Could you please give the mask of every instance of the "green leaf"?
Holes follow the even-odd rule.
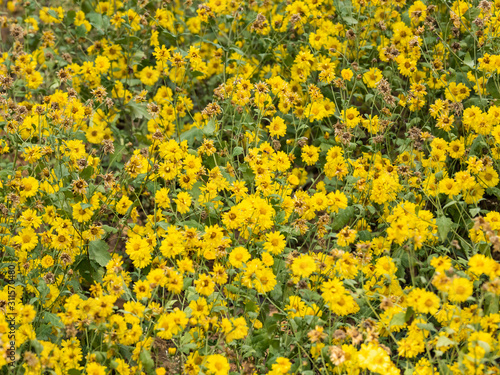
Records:
[[[235,157],[240,155],[244,153],[244,149],[243,148],[238,146],[239,147],[235,147],[233,150],[232,156]]]
[[[487,193],[493,195],[498,198],[500,198],[500,189],[499,189],[496,187],[491,187],[486,189]]]
[[[241,56],[245,56],[245,53],[240,49],[235,46],[231,46],[230,48],[230,52],[231,51],[235,52]]]
[[[147,371],[151,370],[154,366],[154,362],[149,351],[145,350],[142,350],[139,357],[140,362],[144,365],[145,370]]]
[[[354,18],[349,16],[345,16],[347,17],[343,17],[343,21],[344,20],[346,24],[351,25],[356,25],[358,22],[359,21]]]
[[[488,92],[492,97],[496,99],[500,99],[500,93],[495,82],[493,78],[490,78],[487,83],[486,86],[486,88]]]
[[[158,227],[159,227],[165,230],[168,230],[170,226],[170,224],[166,222],[162,221],[156,223]]]
[[[344,209],[339,211],[339,212],[336,216],[331,226],[333,231],[337,231],[341,229],[346,226],[354,215],[355,209],[353,206],[348,206],[348,207]]]
[[[143,118],[150,119],[151,117],[145,106],[141,104],[132,101],[128,103],[129,111],[133,119],[141,119]]]
[[[87,13],[86,17],[89,21],[91,25],[95,27],[96,29],[101,30],[103,29],[103,18],[105,17],[104,15],[93,12],[88,14]]]
[[[193,144],[195,140],[199,140],[203,139],[203,134],[202,130],[196,127],[193,127],[188,130],[182,133],[180,136],[181,141],[186,140],[187,140],[189,145]]]
[[[76,16],[76,12],[73,10],[69,11],[68,11],[64,20],[65,25],[71,25],[74,21]]]
[[[80,25],[75,28],[76,37],[80,38],[85,36],[87,32],[85,25]]]
[[[129,46],[131,42],[132,43],[136,43],[140,41],[141,41],[141,39],[135,36],[127,36],[125,37],[116,39],[114,42],[116,44]]]
[[[437,341],[436,344],[436,348],[445,347],[456,344],[455,343],[455,342],[445,336],[440,336]]]
[[[91,1],[87,0],[86,0],[82,2],[81,7],[82,11],[86,14],[87,14],[93,11],[94,10],[94,6],[93,8]]]
[[[43,279],[41,280],[40,280],[38,288],[37,288],[40,293],[40,298],[44,298],[50,293],[50,289],[47,285],[45,281]]]
[[[80,172],[80,177],[85,180],[89,180],[93,172],[93,168],[92,166],[88,166]]]
[[[191,286],[194,279],[190,277],[185,277],[183,280],[183,290],[186,290]]]
[[[255,180],[255,176],[251,168],[246,165],[242,165],[241,167],[240,165],[240,170],[242,173],[243,178],[249,185],[253,184],[254,180]]]
[[[406,314],[405,312],[401,312],[396,314],[395,314],[391,320],[390,325],[391,326],[404,326],[406,322]]]
[[[474,7],[472,7],[468,9],[463,15],[467,20],[471,22],[475,20],[480,14],[481,13],[481,9]]]
[[[275,287],[270,293],[271,298],[276,301],[276,300],[280,300],[281,297],[283,293],[281,284],[279,283],[277,283]]]
[[[469,211],[472,217],[474,217],[478,215],[481,211],[481,208],[480,207],[476,207],[476,208],[469,209],[471,210]]]
[[[443,207],[443,211],[444,210],[449,207],[457,203],[457,201],[453,200],[449,202]]]
[[[211,118],[203,128],[202,130],[203,134],[209,136],[214,134],[216,129],[216,124],[215,119]]]
[[[58,14],[55,10],[51,9],[49,9],[47,13],[48,13],[48,15],[56,19],[59,19],[59,15]]]
[[[437,331],[433,324],[429,323],[417,323],[417,327],[423,330],[428,330],[430,332]]]
[[[441,241],[445,241],[451,228],[452,228],[453,222],[451,219],[444,216],[441,216],[436,219],[436,224],[438,228],[438,233]]]
[[[97,263],[104,268],[111,259],[111,256],[108,251],[109,247],[105,241],[101,240],[94,240],[89,243],[89,258]]]
[[[192,350],[197,348],[197,344],[192,342],[191,343],[185,344],[181,346],[180,351],[185,354],[189,354]]]
[[[103,225],[102,227],[106,233],[117,233],[118,231],[118,229],[107,225]]]
[[[473,61],[469,52],[467,52],[464,59],[464,64],[468,66],[472,69],[474,69],[474,61]]]
[[[43,315],[44,321],[54,326],[62,328],[64,327],[64,325],[59,317],[55,314],[48,312],[44,312]]]
[[[79,273],[88,283],[92,284],[94,281],[94,271],[90,262],[88,259],[84,258],[78,265],[76,269]]]
[[[92,204],[86,203],[80,203],[80,205],[81,209],[85,210],[91,208],[92,206]]]
[[[199,223],[195,220],[189,220],[182,222],[182,226],[186,226],[190,228],[195,228],[201,231],[202,229],[203,231],[204,226]]]
[[[485,313],[488,314],[493,314],[498,312],[499,308],[499,297],[491,293],[487,293],[485,297],[485,301],[484,306],[486,306],[486,309]]]
[[[39,354],[43,351],[44,347],[43,346],[38,340],[34,339],[32,340],[30,340],[30,345],[34,348],[36,353]]]
[[[247,358],[252,356],[257,353],[255,349],[252,346],[248,345],[242,345],[241,347],[243,355],[243,358]]]
[[[52,328],[47,325],[41,325],[35,329],[35,334],[38,340],[50,340],[51,338]]]

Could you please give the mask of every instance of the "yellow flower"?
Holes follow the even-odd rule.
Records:
[[[160,76],[160,72],[153,68],[148,66],[143,69],[139,74],[139,78],[144,85],[151,86],[155,84],[158,80]]]
[[[73,218],[79,222],[85,222],[89,221],[92,217],[94,213],[95,212],[91,210],[92,205],[90,204],[84,204],[80,202],[79,203],[72,205],[73,211]]]
[[[370,88],[374,88],[376,87],[378,82],[383,78],[382,72],[377,68],[370,68],[368,72],[366,72],[363,76],[363,80],[367,85]]]
[[[225,357],[219,354],[214,354],[207,357],[205,366],[206,366],[208,374],[213,375],[225,375],[229,374],[230,369],[230,365]]]
[[[319,151],[320,151],[319,147],[318,147],[306,145],[302,148],[302,153],[301,155],[302,159],[306,164],[310,166],[315,164],[318,161],[319,157]]]
[[[31,197],[35,196],[37,192],[39,187],[39,183],[37,179],[33,177],[28,177],[21,179],[21,183],[20,187],[21,187],[20,193],[21,197],[28,198],[26,197]]]
[[[245,262],[249,260],[251,256],[250,256],[249,252],[244,248],[242,247],[236,247],[236,248],[232,250],[229,256],[229,261],[232,266],[236,268],[240,268]]]
[[[341,72],[341,76],[344,80],[349,81],[351,80],[354,74],[353,73],[351,69],[343,69]]]
[[[125,195],[116,203],[116,210],[118,214],[125,215],[128,211],[133,202]]]
[[[146,239],[144,239],[138,236],[133,236],[126,244],[126,252],[130,258],[133,262],[134,266],[141,269],[147,267],[151,262],[151,249],[149,244]]]
[[[347,246],[355,241],[357,231],[346,226],[337,234],[337,244],[340,246]]]
[[[94,362],[90,362],[92,363],[87,364],[86,371],[87,374],[92,375],[105,375],[106,373],[106,367]]]
[[[177,208],[177,211],[182,214],[189,212],[192,201],[190,194],[186,192],[181,192],[177,194],[177,198],[174,200],[176,204]]]
[[[448,296],[450,301],[455,302],[465,302],[472,294],[473,290],[473,286],[472,282],[465,278],[457,277],[452,280],[451,285]]]
[[[100,73],[104,73],[109,70],[110,66],[110,62],[109,62],[108,58],[107,58],[103,56],[99,56],[94,60],[95,67]]]
[[[272,254],[276,255],[282,253],[285,248],[286,244],[285,236],[279,232],[278,231],[274,231],[267,234],[266,235],[266,241],[264,244],[264,250],[265,250]]]
[[[269,132],[272,138],[273,137],[277,137],[277,138],[285,136],[287,128],[287,127],[284,121],[281,117],[274,117],[273,119],[268,126]]]
[[[47,255],[42,258],[41,263],[42,267],[46,268],[50,268],[53,264],[54,266],[54,260],[51,255]]]
[[[195,286],[198,293],[203,295],[205,296],[209,296],[214,292],[215,284],[212,280],[211,277],[205,274],[200,274],[197,281],[196,279],[194,282]]]
[[[315,261],[311,256],[307,255],[302,255],[294,260],[291,268],[294,275],[303,278],[309,277],[312,273],[316,271],[316,265]]]
[[[438,296],[431,292],[420,288],[414,288],[411,292],[408,297],[408,305],[412,306],[417,313],[428,313],[434,315],[438,310],[440,306],[440,300]]]
[[[21,246],[21,250],[30,251],[34,249],[37,246],[38,242],[38,236],[33,229],[29,227],[30,228],[25,228],[21,230],[17,236],[13,237],[13,241]]]

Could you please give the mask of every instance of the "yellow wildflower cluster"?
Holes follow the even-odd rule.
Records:
[[[224,375],[235,374],[499,374],[500,282],[500,164],[500,1],[328,0],[251,1],[225,0],[145,0],[49,2],[9,0],[3,4],[0,19],[3,44],[0,67],[0,372],[17,374]]]

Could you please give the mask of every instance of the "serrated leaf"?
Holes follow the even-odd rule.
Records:
[[[406,314],[405,312],[401,312],[396,314],[392,317],[392,318],[390,322],[390,326],[404,326],[406,322]]]
[[[150,119],[151,117],[145,105],[143,105],[132,101],[128,103],[129,110],[131,115],[133,119],[139,119],[143,118]]]
[[[52,324],[54,326],[62,328],[64,327],[64,325],[59,317],[55,314],[48,312],[44,312],[43,315],[45,322]]]
[[[82,25],[77,26],[75,29],[76,36],[79,38],[85,36],[87,32],[86,26],[82,24]]]
[[[344,209],[339,211],[339,212],[336,216],[331,226],[332,226],[332,230],[337,231],[345,227],[354,215],[355,209],[353,206],[348,206],[348,207]]]
[[[474,61],[473,61],[469,52],[467,52],[464,59],[464,64],[468,66],[472,69],[474,68]]]
[[[71,11],[68,11],[64,20],[64,23],[69,26],[70,25],[74,22],[76,16],[76,12],[73,10],[69,10]]]
[[[431,332],[436,331],[436,329],[433,324],[429,323],[417,323],[417,327],[423,330],[426,330]]]
[[[110,260],[111,260],[111,256],[108,251],[109,247],[105,241],[101,240],[95,240],[89,242],[89,258],[99,264],[100,266],[105,267]]]
[[[441,216],[436,219],[436,224],[438,228],[438,231],[439,237],[441,241],[445,241],[451,228],[452,228],[453,222],[450,218],[443,216]]]
[[[48,15],[56,19],[59,19],[59,15],[58,14],[55,10],[51,9],[49,9],[47,13],[48,13]]]
[[[92,26],[99,30],[102,30],[103,26],[103,17],[105,17],[104,15],[97,13],[93,12],[86,15],[87,20],[88,19]]]
[[[158,227],[159,227],[165,230],[168,230],[170,226],[170,224],[166,222],[162,221],[156,223]]]
[[[102,227],[106,233],[117,233],[118,231],[118,229],[107,225],[103,225]]]
[[[472,217],[474,217],[478,215],[481,211],[481,208],[479,207],[475,207],[477,208],[473,208],[469,210],[470,213]]]
[[[274,300],[279,300],[282,296],[283,292],[282,287],[280,283],[277,283],[275,287],[270,293],[271,298]]]
[[[238,146],[239,147],[235,147],[233,150],[232,156],[235,157],[240,155],[244,153],[244,152],[243,148]]]
[[[154,362],[149,351],[145,350],[142,350],[139,357],[140,362],[144,365],[145,370],[147,371],[151,370],[154,366]]]
[[[455,343],[455,342],[445,336],[440,336],[437,341],[436,344],[436,348],[445,347],[456,344]]]
[[[209,136],[214,134],[216,129],[216,123],[215,119],[211,118],[207,123],[202,129],[203,134]]]
[[[189,145],[192,145],[195,140],[199,140],[203,139],[203,134],[202,130],[196,127],[193,127],[188,130],[182,133],[180,136],[181,141],[186,140],[187,140]]]
[[[93,207],[92,204],[86,203],[80,203],[80,205],[81,209],[85,210]]]
[[[349,16],[345,16],[347,17],[343,17],[343,21],[344,20],[346,24],[351,25],[356,25],[358,22],[359,21],[354,18]]]
[[[83,169],[80,173],[80,177],[85,180],[89,180],[93,172],[93,167],[91,166],[87,166],[87,167]]]
[[[500,93],[495,82],[493,78],[490,78],[487,83],[486,86],[486,88],[488,92],[490,95],[491,96],[496,99],[500,99]]]
[[[50,292],[50,288],[49,288],[46,283],[43,279],[41,280],[40,281],[37,289],[40,293],[40,298],[42,299],[46,297]]]

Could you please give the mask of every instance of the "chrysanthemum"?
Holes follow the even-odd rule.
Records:
[[[294,275],[303,278],[309,277],[312,273],[316,271],[316,265],[315,261],[311,256],[307,255],[302,255],[294,260],[291,268]]]
[[[209,375],[226,375],[229,373],[230,369],[229,363],[225,357],[219,354],[214,354],[207,357],[206,363],[206,367]]]
[[[271,122],[268,127],[270,135],[273,137],[280,137],[285,136],[287,127],[284,121],[281,117],[275,117]]]

